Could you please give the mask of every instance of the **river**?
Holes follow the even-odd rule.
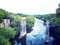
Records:
[[[27,45],[45,45],[45,37],[46,27],[42,24],[45,23],[41,20],[35,18],[35,20],[34,27],[32,27],[33,29],[34,30],[29,33],[27,33],[26,44]],[[49,45],[53,45],[50,43],[52,42],[51,39]],[[51,36],[50,38],[52,39]],[[17,43],[16,45],[18,45]],[[19,43],[19,45],[20,45],[20,44]]]
[[[27,34],[27,39],[26,37],[27,41],[26,40],[27,44],[28,45],[44,45],[45,32],[46,30],[45,26],[42,24],[45,23],[41,20],[35,18],[35,23],[33,29],[33,31],[30,31],[32,32]]]

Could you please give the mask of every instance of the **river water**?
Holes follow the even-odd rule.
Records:
[[[44,45],[45,44],[44,41],[46,28],[45,27],[43,24],[44,22],[41,20],[35,18],[35,23],[33,29],[33,31],[30,31],[32,32],[27,34],[27,39],[26,37],[27,41],[26,40],[27,44],[28,45]]]
[[[43,21],[35,18],[35,23],[34,23],[33,31],[31,31],[30,33],[27,33],[27,38],[26,38],[26,45],[45,45],[45,32],[46,32],[46,27],[43,25],[44,23]],[[50,42],[49,45],[53,45],[51,44],[52,40],[50,40]],[[21,45],[16,43],[16,45]],[[51,38],[51,39],[53,39]]]

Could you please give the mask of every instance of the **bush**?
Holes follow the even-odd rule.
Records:
[[[0,45],[11,45],[7,38],[4,37],[0,35]]]
[[[32,30],[32,28],[34,25],[35,20],[33,16],[27,16],[26,21],[26,25],[27,33],[31,32]]]
[[[10,38],[15,36],[15,32],[13,28],[2,28],[4,29],[0,29],[0,35],[1,35],[7,38]]]
[[[11,27],[12,27],[17,31],[21,30],[20,29],[20,22],[22,18],[18,15],[16,15],[15,14],[14,19],[11,23]]]
[[[4,29],[0,28],[0,44],[3,45],[11,45],[9,41],[9,39],[14,37],[15,36],[15,32],[13,28],[5,28],[7,29],[3,28]]]

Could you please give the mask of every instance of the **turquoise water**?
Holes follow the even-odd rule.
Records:
[[[44,45],[45,43],[44,44],[45,40],[45,33],[46,29],[44,25],[42,24],[45,23],[41,20],[35,18],[35,23],[33,29],[33,31],[30,31],[32,32],[27,34],[26,43],[28,45]]]
[[[34,30],[29,33],[27,33],[27,37],[26,35],[27,38],[26,39],[26,45],[45,45],[45,36],[46,28],[43,24],[45,23],[43,21],[35,18],[35,22],[34,27],[31,28]],[[52,42],[51,38],[52,39],[54,38],[50,37],[50,42],[49,41],[50,44],[48,45],[52,45],[51,42]],[[21,43],[17,44],[19,43],[15,43],[15,45],[21,45]]]

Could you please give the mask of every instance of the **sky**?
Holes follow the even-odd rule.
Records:
[[[33,14],[44,14],[55,13],[56,12],[56,8],[58,8],[58,4],[60,3],[60,0],[0,0],[0,8],[1,8],[7,11],[15,13],[20,13],[32,15]]]

